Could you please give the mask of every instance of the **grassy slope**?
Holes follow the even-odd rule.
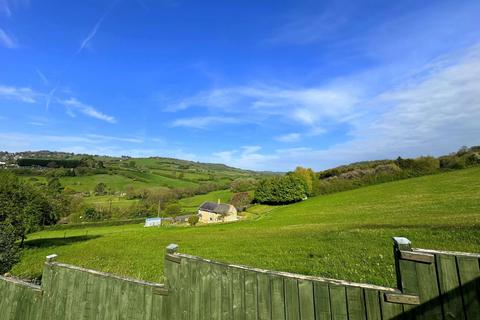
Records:
[[[480,168],[475,168],[362,188],[356,190],[312,198],[301,203],[275,208],[261,215],[258,219],[228,224],[198,227],[144,228],[138,225],[70,230],[42,232],[32,235],[22,260],[13,270],[15,274],[22,276],[39,276],[44,258],[49,253],[58,253],[60,261],[149,280],[162,281],[163,259],[163,248],[171,242],[180,244],[180,251],[214,259],[273,269],[394,286],[394,272],[391,236],[405,236],[411,239],[415,247],[480,252]],[[74,237],[84,235],[87,231],[90,238]]]

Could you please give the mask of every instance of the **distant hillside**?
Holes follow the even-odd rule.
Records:
[[[232,182],[244,179],[260,179],[268,175],[266,173],[244,170],[217,163],[205,163],[162,157],[134,158],[125,156],[116,157],[45,151],[28,151],[15,153],[0,152],[0,166],[14,173],[25,181],[41,188],[57,183],[65,196],[70,197],[70,208],[62,219],[80,222],[86,209],[91,208],[97,211],[96,220],[102,220],[112,218],[132,218],[157,214],[159,209],[168,211],[168,206],[183,198],[206,194],[212,192],[230,189]]]

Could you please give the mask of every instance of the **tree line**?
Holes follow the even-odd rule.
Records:
[[[361,162],[322,171],[315,173],[312,169],[299,167],[283,176],[272,177],[261,180],[256,186],[254,200],[255,202],[269,204],[285,204],[300,201],[308,197],[353,189],[364,186],[442,172],[461,169],[480,165],[480,146],[461,147],[457,152],[436,158],[431,156],[405,159],[400,157],[394,160],[381,160]]]

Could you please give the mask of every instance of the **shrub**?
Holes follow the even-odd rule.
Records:
[[[457,155],[453,155],[451,156],[445,156],[440,158],[440,168],[445,169],[454,169],[452,170],[462,169],[466,167],[465,160],[464,158],[456,156]]]
[[[191,226],[195,226],[199,221],[199,216],[197,215],[193,215],[188,218],[188,222]]]
[[[102,220],[103,216],[101,212],[98,211],[94,208],[89,207],[84,209],[84,219],[88,221],[95,221]]]
[[[107,187],[105,183],[101,182],[95,186],[95,187],[94,191],[96,195],[105,195]]]
[[[169,215],[177,215],[181,213],[181,208],[180,204],[176,203],[171,203],[167,205],[165,209],[165,213]]]
[[[315,174],[312,169],[308,168],[305,168],[298,166],[292,174],[303,180],[305,183],[308,195],[312,195],[313,193],[314,186],[313,185],[316,178]]]
[[[252,199],[251,198],[248,192],[238,192],[240,193],[235,193],[232,197],[230,201],[230,204],[234,206],[238,211],[242,211],[246,209],[246,207],[250,204]]]
[[[260,203],[273,204],[280,204],[296,202],[304,199],[307,195],[307,187],[304,180],[294,175],[289,175],[285,176],[268,178],[260,181],[255,191],[255,201]]]
[[[0,223],[0,276],[7,272],[20,260],[20,256],[21,252],[19,247],[17,243],[16,244],[17,237],[15,233],[15,229],[10,224],[4,223]]]
[[[257,185],[257,180],[252,178],[240,178],[233,180],[230,185],[230,187],[231,191],[236,192],[242,192],[249,191],[255,189],[256,183]]]

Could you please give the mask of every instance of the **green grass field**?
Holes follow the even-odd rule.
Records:
[[[312,198],[301,203],[273,208],[264,206],[250,209],[257,212],[256,218],[235,223],[194,227],[170,227],[145,229],[140,225],[129,225],[39,232],[30,236],[21,261],[13,270],[14,274],[24,277],[37,277],[41,274],[45,255],[59,253],[59,261],[152,281],[163,281],[163,256],[165,246],[171,243],[178,243],[182,252],[219,260],[278,270],[393,286],[395,282],[391,236],[405,236],[412,240],[414,247],[480,252],[480,168],[469,169],[372,186],[345,192]]]

